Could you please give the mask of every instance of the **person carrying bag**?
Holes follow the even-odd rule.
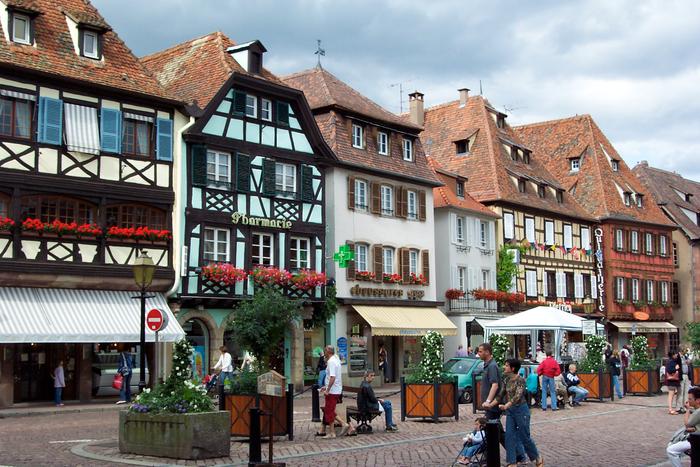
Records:
[[[113,382],[113,386],[116,388],[118,376],[122,377],[120,392],[120,399],[115,404],[120,404],[129,403],[131,400],[131,389],[130,389],[133,370],[133,362],[131,354],[126,351],[122,351],[120,355],[118,372]]]

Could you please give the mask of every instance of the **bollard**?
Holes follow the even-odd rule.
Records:
[[[225,393],[223,384],[218,386],[219,404],[219,410],[224,411],[222,410],[226,410],[225,401]]]
[[[691,467],[700,467],[700,433],[694,433],[691,433],[688,439],[691,445]]]
[[[486,433],[486,467],[500,467],[500,446],[499,442],[500,432],[500,422],[497,420],[488,420],[486,426],[485,435]]]
[[[312,389],[312,422],[321,422],[320,411],[319,391],[319,387],[317,384],[313,384]]]
[[[262,459],[261,456],[261,411],[258,407],[249,408],[250,420],[250,428],[249,451],[249,465],[254,465],[254,463],[260,463]]]

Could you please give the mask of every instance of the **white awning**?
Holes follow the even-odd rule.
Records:
[[[36,96],[32,94],[15,91],[4,89],[0,89],[0,95],[3,96],[32,101],[36,101]]]
[[[124,112],[124,118],[130,119],[132,120],[143,121],[153,123],[154,121],[153,117],[146,116],[144,115],[126,112]]]
[[[65,115],[66,143],[68,151],[75,151],[97,155],[100,153],[100,144],[97,108],[67,103],[65,103],[64,106]]]
[[[611,324],[618,328],[619,332],[628,333],[635,331],[638,333],[674,333],[678,331],[677,327],[671,323],[667,322],[652,322],[648,321],[638,322],[610,321]]]
[[[354,305],[353,307],[368,323],[372,329],[372,334],[376,336],[421,336],[432,330],[440,333],[444,336],[452,336],[457,335],[457,327],[437,307],[386,306],[364,306]]]
[[[129,291],[23,288],[0,287],[0,343],[31,343],[35,342],[56,343],[140,342],[140,300],[132,298],[138,293]],[[165,297],[159,293],[148,293],[155,296],[146,300],[147,311],[153,308],[164,310],[169,317],[167,327],[159,333],[159,341],[173,342],[181,339],[186,335],[169,308]],[[155,341],[155,334],[146,328],[146,342]]]

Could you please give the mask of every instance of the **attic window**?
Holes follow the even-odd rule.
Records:
[[[500,113],[496,115],[498,116],[497,117],[496,121],[498,129],[499,128],[505,128],[505,123],[506,115]]]
[[[467,155],[469,152],[469,140],[467,139],[463,139],[465,140],[460,140],[455,142],[456,148],[456,153],[459,155]]]
[[[518,159],[518,154],[519,150],[517,147],[513,146],[511,148],[511,158],[513,161],[517,161]]]
[[[558,203],[563,203],[563,190],[556,190],[556,199]],[[575,187],[574,188],[575,190]]]
[[[10,13],[11,33],[12,41],[16,43],[30,45],[32,44],[32,40],[31,27],[32,29],[31,18],[27,15],[13,12]]]
[[[526,191],[526,181],[523,179],[519,179],[518,182],[518,191],[521,193],[525,193]]]
[[[522,153],[522,160],[525,164],[529,164],[530,162],[530,152],[526,150],[523,150]]]
[[[538,196],[541,198],[545,198],[546,191],[544,185],[540,184],[539,186],[538,184]]]
[[[611,166],[613,171],[618,172],[619,170],[619,161],[614,159],[610,161]]]
[[[79,33],[80,49],[81,55],[85,57],[98,60],[101,59],[101,46],[100,42],[101,38],[99,33],[96,31],[81,28]]]
[[[574,159],[570,159],[570,171],[573,172],[578,172],[580,168],[580,158],[572,158]]]
[[[632,194],[628,192],[624,192],[623,195],[624,204],[627,206],[630,206],[631,204],[631,198]]]
[[[250,73],[259,74],[261,73],[262,63],[262,54],[258,52],[249,51],[249,68],[248,70]]]
[[[689,193],[686,193],[685,196],[685,201],[690,202],[691,202],[691,199],[693,195]]]
[[[636,205],[641,208],[643,205],[643,195],[638,193],[637,193],[635,197],[636,199]]]
[[[456,185],[456,193],[457,197],[462,198],[464,198],[464,193],[465,189],[464,184],[464,180],[457,180]]]

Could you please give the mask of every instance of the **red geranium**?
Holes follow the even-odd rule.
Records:
[[[201,276],[209,281],[223,284],[229,286],[239,282],[246,280],[247,274],[244,269],[237,268],[228,263],[214,263],[201,267]]]
[[[170,231],[166,229],[161,230],[157,229],[151,229],[147,227],[133,227],[125,228],[114,226],[108,229],[107,233],[107,237],[114,238],[135,239],[137,240],[164,241],[173,239]]]
[[[459,289],[447,289],[445,293],[445,297],[450,300],[454,299],[458,299],[464,297],[465,293],[465,292]]]
[[[481,289],[474,289],[472,293],[473,298],[478,300],[480,299],[512,304],[523,303],[525,300],[525,294],[521,293],[512,293],[493,290]]]
[[[6,231],[11,229],[15,224],[15,222],[11,219],[7,217],[0,217],[0,231]]]
[[[306,269],[302,269],[297,273],[292,276],[291,281],[294,286],[299,289],[304,291],[312,289],[316,287],[326,285],[326,274]]]
[[[391,283],[398,284],[402,282],[402,278],[401,275],[397,274],[390,274],[384,273],[383,276],[383,282],[387,283]]]
[[[355,276],[356,280],[367,281],[371,281],[375,279],[376,277],[375,273],[368,271],[356,271]]]
[[[292,278],[292,274],[285,270],[281,270],[275,267],[269,266],[258,266],[249,272],[250,277],[252,277],[256,285],[276,285],[285,286],[289,284]]]
[[[423,274],[420,274],[410,273],[409,278],[409,284],[422,285],[427,285],[428,281],[427,280]]]

